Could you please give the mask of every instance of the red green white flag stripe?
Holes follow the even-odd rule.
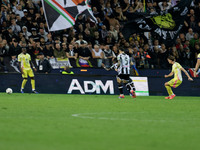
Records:
[[[75,23],[76,19],[79,14],[83,14],[87,17],[89,16],[92,20],[96,21],[96,19],[93,15],[92,11],[89,5],[87,0],[42,0],[43,8],[46,20],[48,25],[49,31],[53,31],[66,29],[72,27]]]
[[[68,28],[74,25],[75,23],[75,18],[72,17],[61,5],[54,0],[43,0],[48,4],[56,11],[60,14],[60,15],[57,20],[56,20],[51,28],[49,28],[49,31],[54,31]],[[46,19],[48,22],[47,18]],[[53,15],[52,13],[51,15]]]

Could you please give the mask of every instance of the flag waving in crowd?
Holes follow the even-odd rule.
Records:
[[[162,42],[163,40],[165,44],[169,45],[173,44],[178,35],[178,34],[181,30],[183,26],[183,24],[189,10],[190,5],[192,2],[192,0],[181,0],[179,3],[170,9],[166,11],[162,11],[158,14],[154,15],[152,15],[145,13],[138,13],[130,14],[130,21],[125,24],[124,28],[123,33],[126,38],[131,36],[129,35],[136,32],[146,32],[144,31],[151,32],[158,37]]]
[[[43,8],[45,13],[45,17],[48,25],[49,31],[54,31],[66,29],[72,27],[75,23],[76,19],[79,14],[83,14],[87,17],[89,17],[95,22],[96,22],[96,18],[94,17],[91,9],[89,5],[88,4],[88,0],[42,0]]]

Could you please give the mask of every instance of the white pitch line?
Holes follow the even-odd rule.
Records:
[[[99,113],[86,113],[72,114],[73,118],[74,117],[85,119],[92,119],[107,120],[115,120],[130,121],[130,120],[137,121],[142,121],[153,122],[157,121],[162,122],[169,122],[166,120],[155,120],[157,119],[153,120],[149,120],[130,118],[119,118],[107,117],[101,116],[103,117],[91,116],[86,116],[89,115],[106,114],[129,114],[132,112],[103,112]],[[133,112],[136,113],[145,113],[143,112]]]

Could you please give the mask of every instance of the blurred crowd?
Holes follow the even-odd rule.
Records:
[[[138,12],[145,12],[151,15],[166,11],[180,1],[176,0],[145,0],[145,5],[143,0],[89,0],[93,13],[97,20],[97,23],[92,22],[91,20],[83,15],[79,15],[74,26],[68,29],[53,32],[49,32],[45,18],[43,8],[40,0],[2,0],[0,14],[0,71],[7,71],[6,64],[8,63],[12,66],[17,66],[17,57],[21,52],[21,47],[26,47],[33,61],[37,59],[41,60],[49,61],[56,58],[63,59],[68,58],[71,66],[74,67],[83,67],[86,63],[85,67],[104,67],[109,68],[118,54],[119,47],[123,47],[129,55],[137,68],[153,68],[165,69],[169,67],[167,61],[168,55],[172,55],[185,67],[194,67],[196,60],[197,54],[200,53],[200,40],[199,36],[200,28],[200,19],[198,15],[200,12],[200,2],[196,0],[191,5],[185,21],[183,29],[176,40],[176,44],[169,46],[162,43],[150,33],[134,33],[127,39],[125,39],[121,31],[122,31],[123,26],[130,18],[131,14]]]

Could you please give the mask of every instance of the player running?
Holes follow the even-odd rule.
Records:
[[[21,71],[23,79],[21,87],[21,93],[24,93],[24,88],[26,84],[28,77],[29,76],[31,78],[32,92],[36,94],[38,94],[38,93],[35,89],[35,81],[33,71],[31,68],[32,65],[32,67],[36,72],[36,69],[31,61],[31,57],[30,56],[27,52],[26,48],[24,46],[22,49],[22,53],[18,55],[19,66],[20,66]]]
[[[198,76],[197,75],[197,73],[196,73],[200,65],[200,52],[197,57],[197,61],[194,72],[194,77]]]
[[[130,78],[130,66],[132,63],[130,58],[126,53],[125,55],[124,50],[125,49],[121,48],[119,50],[119,55],[117,57],[118,62],[117,65],[117,73],[118,71],[117,79],[118,87],[120,94],[119,98],[124,98],[123,87],[123,83],[126,86],[127,90],[133,98],[136,98],[135,89],[134,83],[133,82]]]
[[[174,74],[174,78],[170,80],[171,81],[165,83],[165,86],[169,95],[168,97],[165,97],[165,99],[172,99],[176,96],[173,92],[171,88],[171,87],[176,88],[182,83],[182,76],[181,71],[183,71],[186,75],[188,78],[188,80],[193,81],[193,80],[187,72],[179,63],[175,62],[175,57],[173,56],[169,56],[167,60],[168,60],[169,64],[172,64],[172,70],[170,74],[164,76],[165,78],[170,77]]]

